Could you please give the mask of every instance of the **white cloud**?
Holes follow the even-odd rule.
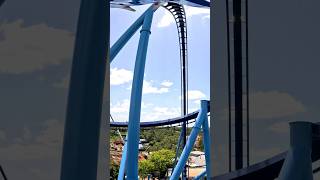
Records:
[[[141,117],[142,121],[151,121],[162,120],[170,118],[174,118],[180,116],[181,114],[180,108],[176,107],[172,108],[168,107],[164,107],[156,106],[152,108],[151,111],[143,111]]]
[[[169,92],[169,87],[172,85],[171,82],[167,81],[162,82],[161,84],[162,85],[158,87],[154,86],[152,79],[151,81],[144,80],[143,83],[143,94],[161,94]],[[131,86],[127,88],[127,89],[131,91]]]
[[[210,18],[210,9],[200,8],[187,6],[185,9],[186,17],[187,19],[197,15],[202,15],[202,20],[205,20]],[[157,26],[161,28],[161,27],[165,27],[169,26],[175,22],[173,17],[170,12],[166,10],[165,12],[164,10],[164,14],[158,23]]]
[[[189,17],[191,17],[197,15],[203,15],[205,18],[206,16],[210,17],[210,10],[209,8],[205,8],[191,7],[189,6],[185,8],[186,14],[187,19]]]
[[[171,87],[173,84],[174,83],[168,80],[166,80],[162,82],[161,85],[167,87]]]
[[[112,68],[110,71],[110,84],[113,85],[119,85],[127,83],[131,81],[132,81],[133,77],[133,72],[129,70],[124,69]]]
[[[30,26],[23,26],[23,20],[18,20],[14,22],[1,24],[0,29],[3,39],[0,43],[0,55],[1,59],[0,64],[0,72],[16,74],[30,72],[42,69],[49,65],[59,64],[66,60],[70,60],[73,52],[74,36],[73,34],[67,31],[50,27],[45,24],[38,24]]]
[[[173,17],[169,11],[165,10],[164,13],[164,14],[160,20],[157,25],[157,27],[165,27],[169,26],[175,22]]]
[[[142,102],[141,113],[141,121],[149,121],[162,120],[164,119],[177,117],[181,115],[180,107],[167,107],[157,106],[153,105],[155,104]],[[129,99],[125,99],[121,101],[110,105],[110,110],[111,114],[115,121],[119,122],[120,121],[128,121],[130,103]]]
[[[167,87],[157,87],[153,86],[153,82],[151,81],[147,81],[145,80],[143,84],[143,94],[160,94],[169,92],[169,88]]]
[[[197,105],[200,105],[200,101],[198,100],[194,100],[196,101],[192,101]]]
[[[111,104],[110,107],[111,105],[110,110],[111,114],[118,113],[125,113],[129,112],[129,109],[130,103],[129,99],[124,99],[126,100],[122,100],[122,102],[117,102],[115,105]]]
[[[257,119],[265,119],[284,117],[296,114],[297,113],[301,113],[306,111],[306,110],[303,104],[297,100],[292,96],[290,94],[276,91],[271,91],[267,92],[256,92],[251,95],[250,94],[251,117]]]
[[[188,100],[195,100],[194,102],[201,99],[205,98],[206,96],[204,93],[198,90],[189,90],[188,93]],[[181,100],[181,95],[180,98]]]
[[[128,119],[130,104],[130,100],[128,99],[124,99],[124,100],[117,102],[115,103],[117,104],[110,104],[110,112],[115,121],[127,121]],[[150,104],[152,103],[148,103],[142,102],[141,105],[141,110],[143,111],[148,108],[154,105]]]

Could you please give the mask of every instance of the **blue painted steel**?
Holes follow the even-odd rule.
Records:
[[[180,148],[180,144],[181,146],[182,139],[184,132],[183,133],[184,129],[182,127],[182,131],[180,133],[177,145],[175,157],[174,161],[174,165],[175,166],[177,161],[178,155]],[[173,168],[171,172],[171,176],[173,172],[174,171],[174,166]]]
[[[97,179],[98,152],[103,94],[104,82],[106,67],[106,62],[108,43],[108,13],[109,7],[106,1],[102,1],[82,0],[80,10],[78,21],[76,38],[72,64],[71,81],[70,81],[66,120],[65,124],[63,146],[61,170],[60,180],[82,180]]]
[[[126,170],[127,154],[128,150],[127,152],[127,138],[126,138],[122,154],[120,166],[118,177],[118,180],[123,180],[124,178],[124,177]],[[127,135],[126,137],[128,137]]]
[[[311,157],[312,147],[312,123],[308,122],[291,122],[290,125],[290,149],[287,155],[284,163],[281,170],[279,177],[280,180],[313,180],[312,167],[312,161]]]
[[[204,177],[205,177],[206,173],[206,171],[204,171],[198,175],[197,176],[192,179],[194,180],[199,180]]]
[[[206,167],[207,177],[211,178],[211,172],[210,167],[211,169],[210,156],[210,134],[208,122],[208,118],[206,115],[204,118],[202,127],[203,131],[203,136],[204,142],[203,140],[205,153]],[[203,107],[205,112],[208,112],[207,106],[206,106],[204,107]],[[208,101],[207,103],[209,103]]]
[[[140,38],[137,53],[133,79],[131,94],[129,114],[128,135],[127,147],[130,152],[130,156],[127,157],[127,179],[132,180],[138,180],[138,147],[139,143],[140,123],[140,114],[141,108],[142,92],[144,73],[148,43],[152,21],[153,15],[154,10],[149,8],[146,13],[140,34]]]
[[[151,127],[162,126],[176,124],[186,121],[195,119],[197,117],[198,113],[198,111],[194,111],[196,112],[189,113],[188,115],[180,117],[178,117],[170,119],[160,120],[156,121],[142,122],[140,123],[140,127]],[[128,123],[126,122],[111,122],[110,125],[112,127],[127,127],[128,125]]]
[[[145,17],[146,13],[150,11],[150,10],[154,11],[155,10],[154,6],[151,6],[130,26],[127,30],[115,43],[111,48],[110,51],[110,64],[119,52],[129,40],[141,26],[143,24]]]
[[[194,143],[203,123],[203,122],[207,116],[207,112],[206,110],[208,106],[208,101],[204,100],[201,100],[201,108],[197,118],[194,126],[189,137],[187,142],[185,146],[178,162],[171,177],[170,176],[170,180],[175,180],[179,179],[179,177],[182,171],[184,166],[186,163],[190,153],[193,147]]]

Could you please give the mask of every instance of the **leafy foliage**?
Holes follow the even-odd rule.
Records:
[[[175,154],[173,151],[165,149],[163,149],[152,153],[150,157],[150,161],[154,163],[155,169],[156,171],[160,172],[160,177],[164,177],[166,172],[168,168],[173,166],[173,160],[175,156]]]
[[[173,150],[173,152],[176,148],[176,145],[179,137],[180,129],[181,128],[172,128],[168,127],[168,128],[159,129],[155,128],[153,128],[149,130],[142,130],[141,133],[141,137],[145,139],[149,142],[150,147],[148,150],[149,152],[156,151],[162,149],[166,149]]]
[[[118,165],[120,164],[117,164],[113,161],[111,161],[110,168],[110,178],[113,179],[117,179],[119,171],[120,166]]]
[[[176,148],[179,136],[182,129],[179,127],[170,127],[166,128],[159,128],[141,129],[140,134],[140,138],[146,139],[149,144],[146,150],[151,154],[146,160],[139,161],[139,177],[144,178],[151,174],[155,177],[164,178],[168,168],[173,166]],[[199,133],[199,141],[195,144],[194,148],[197,150],[203,150],[203,133]],[[120,139],[119,134],[117,133],[115,128],[112,128],[110,135],[111,142],[115,141]],[[116,165],[112,165],[110,172],[112,177],[117,177],[118,175],[119,165],[114,164]],[[120,128],[121,134],[125,135],[128,129],[125,128]],[[187,134],[189,135],[192,129],[193,128],[187,128]],[[180,147],[180,154],[182,150]]]
[[[173,151],[166,149],[161,149],[161,150],[153,152],[147,160],[140,161],[139,164],[139,174],[142,178],[147,177],[148,174],[153,174],[154,176],[158,173],[160,178],[164,178],[167,171],[168,168],[173,166],[173,160],[175,155],[174,151]]]
[[[143,160],[139,162],[139,173],[140,177],[144,178],[148,176],[148,174],[150,174],[154,171],[155,167],[154,168],[154,163],[149,160]]]

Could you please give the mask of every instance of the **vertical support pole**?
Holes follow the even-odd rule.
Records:
[[[241,0],[233,0],[234,27],[234,34],[233,32],[234,40],[234,66],[235,100],[235,166],[236,170],[243,168],[243,105],[242,98],[243,100],[242,79],[242,46],[241,13]]]
[[[185,147],[184,148],[179,160],[170,178],[170,180],[175,180],[179,179],[179,177],[188,159],[190,153],[192,149],[198,134],[200,130],[204,120],[207,115],[208,101],[204,100],[201,100],[201,108],[196,120],[195,124],[191,132]]]
[[[181,131],[179,137],[177,145],[175,157],[172,171],[171,172],[171,176],[174,170],[174,166],[175,167],[177,163],[178,155],[180,149],[181,141],[182,143],[183,133],[184,135],[183,131]]]
[[[232,121],[231,112],[231,102],[232,104],[231,97],[231,68],[230,49],[230,30],[229,19],[230,21],[229,12],[229,0],[225,0],[226,4],[225,3],[226,9],[226,21],[227,39],[227,60],[228,84],[228,164],[229,172],[231,172],[232,168],[232,140],[231,142],[232,137],[230,136],[232,136],[231,119]]]
[[[62,159],[61,170],[61,180],[80,180],[97,179],[97,174],[99,136],[102,106],[104,82],[106,67],[106,59],[108,44],[108,25],[105,23],[108,22],[108,1],[102,1],[82,0],[80,9],[72,66],[71,78],[69,90],[66,121],[65,124]]]
[[[130,104],[129,118],[128,129],[128,136],[127,147],[130,151],[130,156],[127,157],[127,178],[130,180],[138,180],[138,155],[139,151],[138,150],[140,130],[140,114],[141,108],[142,92],[144,73],[148,43],[152,21],[153,15],[153,10],[149,9],[146,13],[140,34],[140,38],[137,53],[134,71],[133,83],[132,84]]]
[[[246,73],[246,132],[247,144],[246,142],[247,148],[246,146],[247,153],[246,151],[247,157],[247,168],[250,164],[250,116],[250,112],[249,107],[250,109],[249,102],[250,104],[249,97],[249,43],[248,45],[249,41],[248,34],[249,36],[248,29],[248,0],[245,0],[245,32],[246,36],[245,34],[246,49],[245,47],[246,53],[246,63],[245,61],[246,66],[245,71],[246,69],[245,75]]]
[[[313,180],[311,155],[312,147],[312,123],[308,122],[291,122],[290,125],[290,149],[288,153],[284,163],[281,170],[279,177],[280,180],[301,180],[299,179],[308,180]]]
[[[125,172],[127,168],[127,154],[128,150],[127,149],[127,139],[126,137],[125,143],[123,149],[121,160],[120,167],[119,171],[118,180],[123,180],[124,178]]]
[[[203,134],[204,142],[203,140],[204,145],[205,155],[206,166],[206,170],[207,178],[210,179],[211,177],[211,172],[210,167],[211,169],[210,156],[210,134],[208,122],[208,117],[206,116],[204,116],[203,124],[202,126],[203,130]],[[208,109],[203,110],[205,111],[208,112]]]
[[[151,6],[130,26],[127,30],[115,43],[111,48],[110,53],[110,64],[116,56],[124,46],[135,33],[142,25],[143,22],[145,18],[146,13],[151,10],[153,11],[155,7]]]

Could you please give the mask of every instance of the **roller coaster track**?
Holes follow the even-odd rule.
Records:
[[[156,127],[168,125],[177,124],[179,123],[188,121],[194,119],[198,116],[199,111],[194,111],[196,112],[193,112],[181,117],[178,117],[170,119],[161,120],[149,122],[142,122],[140,123],[140,127]],[[128,126],[128,122],[110,122],[110,127],[126,127]],[[210,107],[208,107],[208,111],[210,112]]]

